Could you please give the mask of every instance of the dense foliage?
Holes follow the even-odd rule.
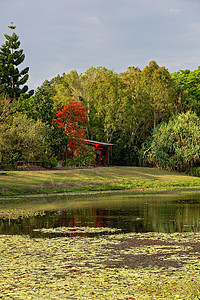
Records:
[[[14,115],[20,113],[32,122],[41,122],[48,133],[45,139],[49,147],[45,159],[49,161],[54,158],[59,159],[68,164],[72,163],[67,157],[73,151],[72,157],[78,160],[73,162],[75,165],[85,164],[84,153],[85,157],[93,157],[95,153],[87,154],[86,148],[82,146],[84,138],[116,144],[117,148],[113,146],[111,163],[118,165],[132,165],[145,164],[177,170],[191,169],[198,166],[196,139],[191,133],[196,130],[197,122],[200,115],[200,66],[196,71],[183,70],[170,74],[166,67],[160,67],[155,61],[151,61],[143,70],[137,67],[131,66],[124,72],[119,74],[102,66],[96,67],[91,67],[82,74],[78,74],[76,70],[72,70],[68,75],[64,73],[44,82],[36,91],[34,95],[28,93],[28,88],[25,84],[28,78],[28,67],[19,72],[18,66],[24,61],[23,50],[19,50],[20,43],[17,35],[13,31],[11,36],[5,35],[7,41],[0,49],[0,124],[5,124],[6,129],[9,118],[13,119]],[[170,130],[181,128],[177,123],[183,116],[188,116],[191,126],[190,130],[182,128],[185,133],[184,139],[187,140],[187,151],[179,149],[177,141],[170,136]],[[167,142],[171,138],[171,149]],[[9,26],[13,30],[15,26]],[[34,145],[38,143],[37,138]],[[196,113],[195,118],[192,113]],[[9,126],[13,126],[11,121]],[[172,129],[162,129],[166,127]]]
[[[48,129],[40,120],[36,121],[27,117],[26,115],[20,113],[16,113],[5,123],[0,125],[0,166],[3,167],[10,166],[15,167],[19,161],[26,162],[35,160],[39,160],[42,155],[48,150]]]
[[[147,143],[144,151],[147,163],[157,167],[172,170],[185,171],[189,171],[193,168],[199,166],[200,160],[200,121],[196,114],[192,112],[188,111],[187,113],[182,113],[174,116],[170,119],[168,123],[162,123],[154,130],[151,141]]]
[[[4,122],[7,119],[10,112],[10,99],[7,97],[0,97],[0,124]]]
[[[69,142],[75,144],[73,145],[78,144],[83,140],[85,133],[84,122],[86,122],[86,110],[84,106],[82,106],[81,102],[72,101],[69,105],[65,105],[63,109],[57,112],[56,113],[56,117],[53,121],[57,123],[58,127],[64,128],[63,129],[64,134],[68,137]]]
[[[75,156],[79,156],[79,155],[84,144],[84,140],[85,130],[84,124],[86,120],[86,110],[84,106],[82,106],[81,102],[72,101],[70,104],[63,106],[65,107],[61,110],[56,112],[56,117],[57,118],[53,119],[54,124],[56,124],[58,128],[60,128],[67,139],[66,147],[64,152],[64,156],[60,157],[66,160],[66,155],[70,156],[74,159]]]
[[[185,111],[189,110],[190,109],[195,112],[199,117],[200,115],[200,67],[198,67],[198,69],[193,71],[187,70],[181,70],[172,74],[172,77],[176,83],[177,89],[177,94],[178,104],[181,109]]]
[[[111,142],[117,144],[117,147],[113,149],[113,164],[130,165],[138,163],[138,151],[147,136],[151,135],[152,129],[163,120],[167,121],[172,114],[176,111],[176,90],[175,83],[167,69],[163,67],[159,67],[153,60],[143,71],[138,68],[130,67],[126,72],[118,74],[115,72],[104,67],[91,67],[83,74],[78,75],[77,71],[72,71],[68,74],[64,74],[56,77],[49,81],[45,81],[42,88],[49,92],[53,100],[53,110],[61,109],[70,103],[72,98],[76,101],[81,102],[86,109],[87,118],[86,123],[86,134],[88,139],[106,142]]]

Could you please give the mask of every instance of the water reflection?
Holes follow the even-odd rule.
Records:
[[[31,236],[37,236],[40,234],[33,231],[33,229],[46,228],[83,226],[96,227],[106,227],[122,229],[125,232],[147,232],[151,231],[160,232],[173,232],[200,231],[200,195],[191,195],[167,196],[161,195],[153,196],[143,196],[137,197],[133,195],[112,196],[86,200],[80,200],[52,202],[45,204],[26,204],[13,207],[0,207],[1,216],[0,221],[0,234],[28,234]],[[18,218],[11,212],[17,209],[22,211]],[[44,214],[37,213],[44,210]],[[3,215],[4,211],[7,214]]]

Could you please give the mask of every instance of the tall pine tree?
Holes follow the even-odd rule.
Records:
[[[27,95],[29,96],[33,94],[33,90],[28,93],[28,86],[24,84],[26,83],[29,77],[28,72],[30,67],[27,67],[20,71],[18,67],[24,60],[25,56],[23,53],[23,49],[19,49],[20,45],[19,37],[13,31],[17,27],[12,24],[8,27],[12,30],[12,35],[4,35],[6,39],[5,43],[0,47],[0,94],[10,96],[11,100],[18,99],[22,95]]]

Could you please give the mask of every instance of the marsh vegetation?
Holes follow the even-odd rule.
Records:
[[[199,178],[155,169],[143,168],[117,167],[113,168],[61,171],[21,172],[9,172],[1,178],[1,188],[0,221],[0,262],[1,266],[0,275],[0,293],[3,299],[54,299],[149,299],[200,299],[199,277],[200,265],[199,261],[200,249],[200,213]],[[57,190],[55,186],[61,184],[62,190]],[[114,185],[116,190],[111,190]]]

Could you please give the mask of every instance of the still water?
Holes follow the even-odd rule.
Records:
[[[186,232],[191,231],[196,232],[200,231],[200,195],[195,194],[181,195],[143,195],[138,196],[132,195],[121,195],[103,196],[104,197],[91,196],[87,199],[67,200],[66,199],[54,201],[48,200],[48,203],[30,203],[14,205],[10,204],[6,206],[1,204],[0,207],[0,234],[23,234],[33,236],[43,236],[41,233],[34,231],[34,229],[63,227],[105,227],[121,229],[124,232],[167,232],[171,233],[176,232]]]

